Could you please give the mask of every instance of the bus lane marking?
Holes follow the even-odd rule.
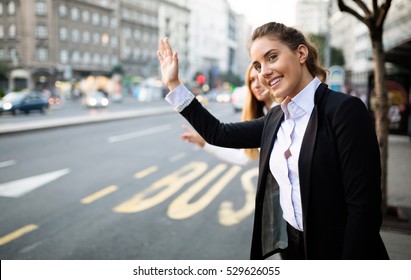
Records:
[[[37,225],[33,224],[29,224],[29,225],[24,226],[0,238],[0,246],[2,246],[15,240],[24,235],[28,234],[28,233],[38,229],[39,228]]]
[[[158,167],[156,166],[152,166],[150,167],[149,167],[145,169],[134,174],[134,178],[139,179],[141,179],[157,171],[158,169]]]
[[[81,203],[84,204],[90,204],[97,200],[102,198],[108,195],[113,192],[114,192],[118,190],[118,186],[114,185],[111,185],[97,192],[86,197],[82,199],[81,198]]]
[[[255,199],[256,187],[252,179],[258,176],[258,168],[256,167],[245,172],[241,177],[242,188],[245,192],[245,202],[242,208],[236,211],[235,211],[233,206],[233,202],[229,201],[225,201],[220,205],[219,214],[218,212],[219,223],[225,226],[230,226],[238,224],[242,221],[247,217],[252,214],[255,208]]]
[[[210,181],[218,176],[227,168],[227,164],[218,164],[215,168],[204,176],[187,190],[176,198],[169,206],[167,214],[170,218],[178,220],[188,218],[196,214],[206,208],[221,192],[234,177],[239,173],[242,168],[239,166],[233,166],[201,197],[194,202],[190,202],[200,191],[210,183]]]
[[[163,202],[182,188],[186,184],[201,176],[207,169],[207,164],[203,162],[191,162],[178,170],[155,182],[146,189],[135,195],[130,199],[120,204],[113,208],[113,212],[126,213],[135,213],[140,212],[155,206]]]

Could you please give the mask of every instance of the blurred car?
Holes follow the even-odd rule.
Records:
[[[239,87],[235,88],[233,92],[231,97],[231,101],[233,105],[235,112],[239,112],[242,111],[244,106],[247,93],[247,87],[245,86],[241,86],[243,87]]]
[[[108,106],[109,105],[109,101],[108,97],[102,92],[100,91],[97,91],[93,92],[87,93],[83,100],[83,105],[89,108],[104,108]]]
[[[28,115],[31,111],[38,111],[43,114],[47,108],[48,109],[49,105],[48,101],[42,96],[40,92],[34,91],[28,92],[11,92],[5,95],[0,102],[0,114],[5,113],[10,113],[15,115],[16,113],[23,112]]]

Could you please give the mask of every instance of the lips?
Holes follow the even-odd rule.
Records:
[[[282,79],[284,77],[280,76],[282,77],[277,77],[269,82],[269,86],[272,88],[276,87]]]

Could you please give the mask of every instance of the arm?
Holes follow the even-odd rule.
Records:
[[[228,163],[237,165],[244,166],[253,161],[246,155],[244,151],[240,149],[236,149],[220,147],[209,144],[196,132],[187,126],[183,124],[183,128],[187,131],[181,135],[182,140],[194,144],[210,154],[214,156],[218,159],[224,161]]]
[[[380,207],[381,200],[380,177],[381,173],[379,149],[378,144],[373,125],[369,117],[368,112],[360,99],[354,98],[349,98],[340,104],[334,115],[334,130],[336,137],[340,164],[342,172],[347,217],[343,255],[343,259],[361,259],[368,258],[374,252],[378,251],[376,244],[379,237],[379,232],[382,220]]]
[[[193,96],[184,85],[181,84],[178,77],[178,60],[177,53],[173,53],[167,39],[161,39],[157,55],[161,65],[162,80],[171,92],[167,95],[166,100],[172,104],[178,112],[182,114],[202,137],[209,143],[219,146],[235,148],[255,148],[260,146],[261,139],[261,135],[264,125],[264,119],[255,120],[247,122],[235,123],[226,124],[222,123],[206,110]]]

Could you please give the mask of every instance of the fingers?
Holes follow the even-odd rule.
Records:
[[[167,37],[162,40],[163,41],[163,45],[165,53],[166,56],[169,57],[173,56],[173,53]]]
[[[157,56],[160,63],[162,64],[164,60],[163,56],[160,50],[157,51]]]

